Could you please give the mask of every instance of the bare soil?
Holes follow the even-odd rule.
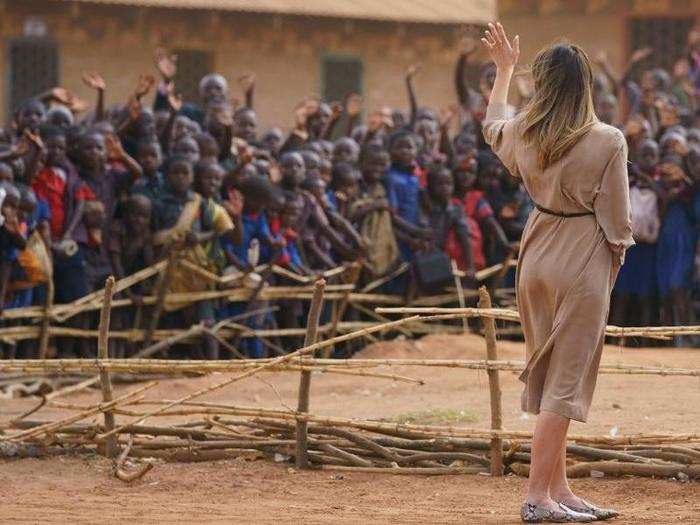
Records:
[[[85,458],[26,459],[0,462],[0,523],[255,523],[518,523],[518,509],[527,479],[517,477],[461,476],[421,477],[339,472],[297,472],[285,464],[242,460],[192,464],[159,464],[142,479],[128,486],[110,476],[110,462],[97,456]],[[376,379],[334,375],[313,375],[311,411],[322,415],[435,423],[446,422],[484,429],[489,425],[488,380],[484,371],[418,367],[382,367],[380,371],[425,379],[425,386]],[[601,375],[588,424],[572,424],[573,433],[700,432],[700,382],[698,378],[631,375]],[[614,479],[574,479],[573,488],[592,501],[616,507],[624,513],[617,523],[700,523],[700,484],[667,480],[632,478]],[[388,341],[369,346],[357,356],[368,358],[484,358],[484,341],[476,335],[453,336],[435,335],[416,341]],[[250,379],[208,396],[206,400],[274,408],[296,405],[298,374],[284,373]],[[700,368],[700,350],[690,349],[631,349],[610,346],[605,349],[603,362]],[[533,429],[534,418],[522,414],[519,408],[520,385],[516,373],[501,373],[504,425],[507,429]],[[164,380],[148,397],[174,399],[227,376]],[[15,417],[36,404],[36,399],[0,400],[0,423]],[[504,341],[499,343],[499,358],[523,359],[523,344]],[[99,391],[94,390],[65,397],[74,403],[89,403],[99,399]],[[43,409],[31,418],[48,418],[58,410]],[[131,387],[119,386],[116,395]]]

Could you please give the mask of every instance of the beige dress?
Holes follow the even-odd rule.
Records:
[[[523,233],[516,277],[517,300],[526,344],[526,367],[520,378],[525,384],[522,399],[522,411],[538,414],[540,410],[555,412],[573,420],[585,421],[590,407],[603,346],[611,291],[626,249],[634,243],[632,237],[627,168],[627,147],[623,134],[615,128],[598,122],[563,158],[544,170],[538,167],[535,148],[524,141],[520,131],[521,117],[506,119],[503,105],[494,104],[489,106],[483,125],[484,137],[513,176],[521,178],[534,203],[546,210],[569,215],[587,213],[583,216],[561,217],[535,208],[529,218]]]

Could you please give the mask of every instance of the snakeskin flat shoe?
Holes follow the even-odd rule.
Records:
[[[524,523],[541,523],[545,522],[564,523],[568,522],[589,523],[596,520],[595,515],[585,513],[577,512],[558,502],[559,509],[552,510],[526,502],[521,506],[521,518]]]
[[[602,521],[607,520],[618,516],[619,512],[612,509],[606,509],[600,508],[582,499],[581,500],[582,505],[566,505],[567,507],[576,512],[594,515],[597,521]]]

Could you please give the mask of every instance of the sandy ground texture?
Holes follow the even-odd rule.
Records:
[[[142,479],[128,486],[110,476],[110,463],[100,457],[29,459],[0,462],[0,523],[335,523],[518,523],[518,509],[527,480],[513,476],[497,479],[485,476],[414,477],[341,472],[297,472],[285,464],[242,460],[192,464],[158,464]],[[424,379],[424,386],[377,379],[332,375],[313,375],[311,412],[326,415],[484,428],[489,425],[488,380],[484,371],[417,367],[381,367],[381,371]],[[572,424],[572,433],[598,434],[648,432],[700,432],[700,382],[698,378],[625,375],[601,375],[588,424]],[[574,479],[573,488],[592,501],[620,508],[624,515],[615,523],[700,523],[700,484],[640,478],[608,479]],[[371,345],[357,356],[365,358],[484,358],[484,340],[475,335],[453,336],[433,335],[417,341],[390,341]],[[203,398],[212,401],[276,408],[296,405],[297,373],[265,374],[262,380],[251,378]],[[658,349],[625,349],[606,346],[603,362],[700,368],[700,350]],[[532,430],[535,419],[522,414],[519,408],[520,385],[516,373],[501,373],[505,429]],[[148,397],[174,399],[229,376],[219,374],[210,377],[164,380]],[[36,404],[36,399],[0,400],[0,423],[13,418]],[[499,342],[499,358],[522,359],[523,344],[504,341]],[[69,401],[86,404],[99,399],[99,391],[94,390],[65,397]],[[50,418],[55,409],[43,409],[31,418]],[[132,387],[118,386],[116,396]],[[159,418],[162,423],[176,418]]]

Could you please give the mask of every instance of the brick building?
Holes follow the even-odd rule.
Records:
[[[495,18],[495,0],[380,0],[0,0],[0,44],[5,60],[5,81],[0,88],[3,122],[17,102],[57,84],[92,102],[93,95],[81,83],[81,71],[99,71],[108,83],[108,104],[122,101],[141,73],[153,72],[152,51],[161,44],[178,53],[181,74],[176,83],[186,98],[196,97],[196,83],[204,73],[216,70],[234,82],[245,71],[257,74],[256,100],[262,124],[292,122],[292,107],[305,96],[314,92],[330,100],[339,98],[348,91],[360,91],[370,108],[384,104],[407,107],[403,78],[404,69],[419,61],[425,66],[416,83],[423,103],[437,106],[455,97],[451,82],[459,38],[465,25],[475,27]]]
[[[196,97],[196,83],[203,73],[216,70],[232,81],[244,72],[255,72],[258,78],[256,98],[262,124],[291,122],[291,108],[306,95],[314,92],[331,101],[352,90],[363,93],[368,107],[384,105],[407,107],[403,76],[406,66],[420,61],[424,69],[415,81],[421,104],[442,106],[454,101],[453,70],[464,28],[475,31],[486,22],[499,17],[510,31],[521,34],[524,63],[543,45],[563,34],[592,52],[606,49],[614,65],[620,67],[632,48],[645,44],[655,46],[657,62],[666,63],[681,51],[686,33],[700,11],[700,0],[201,0],[0,0],[0,51],[4,57],[3,80],[0,85],[0,122],[5,122],[17,102],[55,85],[62,85],[91,102],[92,94],[81,83],[81,71],[99,71],[108,82],[108,103],[122,102],[140,73],[153,72],[152,52],[160,44],[179,53],[181,74],[176,83],[187,98]]]

